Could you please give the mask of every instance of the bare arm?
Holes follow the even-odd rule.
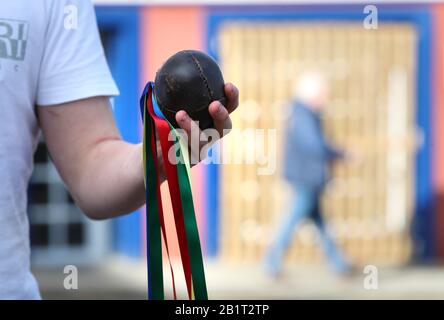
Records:
[[[142,156],[142,144],[131,144],[122,140],[115,124],[108,97],[95,97],[54,106],[38,107],[38,114],[39,119],[50,154],[61,176],[78,206],[92,219],[104,219],[113,217],[133,211],[143,205],[145,201],[145,189],[143,181]],[[214,101],[209,107],[210,113],[213,117],[216,129],[221,130],[231,128],[229,113],[237,107],[238,101],[238,90],[229,83],[225,88],[228,100],[227,109],[219,103]],[[188,130],[194,124],[185,112],[181,111],[175,116],[182,129]]]
[[[133,211],[142,205],[145,201],[142,163],[142,148],[140,144],[135,145],[123,141],[115,124],[108,97],[95,97],[54,106],[39,107],[38,112],[40,123],[49,151],[60,174],[77,204],[88,216],[94,219],[106,218]]]

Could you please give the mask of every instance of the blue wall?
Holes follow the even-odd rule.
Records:
[[[140,142],[140,134],[139,125],[140,121],[139,102],[139,73],[138,69],[139,59],[139,42],[138,7],[102,7],[100,6],[96,8],[97,19],[100,31],[107,33],[107,58],[114,78],[120,90],[120,95],[114,99],[114,113],[117,124],[123,138],[127,141],[134,143]],[[120,217],[113,220],[113,245],[115,250],[126,255],[136,257],[141,256],[141,211],[136,211],[126,216]]]

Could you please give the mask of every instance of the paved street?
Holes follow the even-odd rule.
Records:
[[[378,290],[364,290],[364,274],[357,271],[355,275],[344,278],[338,277],[328,272],[328,270],[318,266],[292,268],[276,281],[265,276],[260,268],[256,266],[245,266],[225,265],[211,260],[206,266],[207,282],[210,299],[444,299],[444,267],[435,266],[429,267],[378,268]],[[107,264],[100,268],[79,267],[78,290],[66,290],[63,286],[63,268],[38,269],[34,271],[39,282],[43,297],[47,299],[146,299],[146,286],[145,265],[143,261],[130,261],[119,259],[110,259]],[[171,285],[167,273],[165,281],[167,288]],[[179,297],[186,297],[183,288],[179,292]],[[176,270],[180,287],[181,280]]]

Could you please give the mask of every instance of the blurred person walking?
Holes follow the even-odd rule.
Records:
[[[266,254],[265,265],[267,273],[274,277],[278,276],[281,271],[283,258],[289,246],[295,232],[303,220],[308,218],[313,221],[319,232],[321,244],[326,254],[329,263],[333,270],[340,274],[347,274],[351,269],[349,264],[334,242],[327,228],[321,212],[321,196],[330,176],[330,167],[333,162],[345,158],[345,153],[341,150],[335,148],[326,139],[321,122],[321,113],[328,101],[329,90],[326,78],[321,73],[313,72],[308,72],[301,75],[296,86],[295,99],[292,105],[292,109],[287,123],[284,146],[284,177],[292,187],[293,200],[289,211],[284,218],[276,236]]]

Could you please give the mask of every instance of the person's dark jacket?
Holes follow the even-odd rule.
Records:
[[[327,142],[322,126],[320,115],[305,105],[299,102],[295,102],[292,106],[292,110],[287,123],[284,146],[284,168],[283,172],[284,176],[291,184],[306,188],[313,190],[320,190],[324,187],[330,176],[329,164],[336,159],[343,157],[343,152],[335,148]]]

